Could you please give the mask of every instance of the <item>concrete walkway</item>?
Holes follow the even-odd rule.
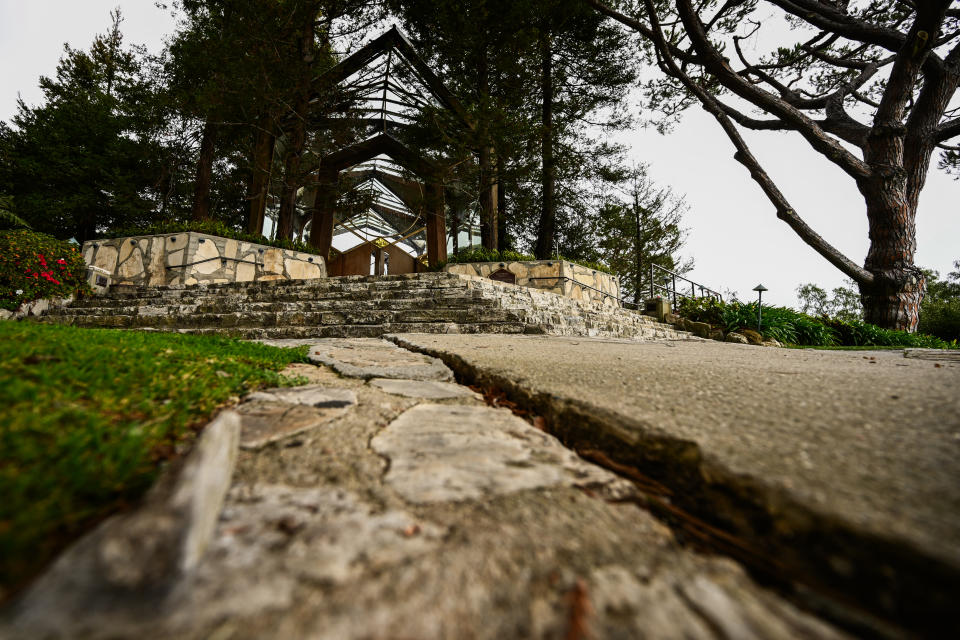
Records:
[[[849,632],[899,636],[903,625],[923,635],[946,620],[942,602],[956,594],[957,530],[958,365],[891,354],[802,352],[708,343],[659,343],[534,337],[405,335],[392,338],[276,341],[309,344],[313,365],[294,365],[288,373],[305,377],[306,386],[258,392],[219,416],[181,469],[173,469],[139,509],[109,520],[63,554],[0,618],[0,638],[171,638],[841,638]],[[928,623],[918,620],[913,607],[926,598]]]
[[[611,458],[639,469],[674,490],[674,502],[727,531],[742,537],[800,578],[856,596],[865,607],[921,627],[949,620],[960,589],[960,364],[948,354],[907,354],[900,351],[831,351],[778,349],[716,343],[660,342],[650,343],[574,338],[417,335],[394,337],[399,344],[442,358],[464,378],[502,387],[516,400],[550,418],[551,430],[576,449],[601,449]]]

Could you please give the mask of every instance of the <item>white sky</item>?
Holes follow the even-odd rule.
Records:
[[[761,282],[770,290],[763,298],[772,304],[795,305],[797,285],[812,281],[828,289],[842,285],[843,275],[802,242],[786,224],[776,219],[774,210],[744,169],[732,159],[732,146],[710,116],[694,107],[672,134],[663,137],[651,129],[637,130],[625,136],[635,159],[650,164],[653,179],[686,196],[691,209],[685,220],[690,232],[684,255],[695,257],[696,266],[690,278],[716,289],[737,291],[741,298],[753,299],[752,287]],[[42,96],[36,84],[40,75],[53,76],[65,42],[76,48],[88,48],[95,34],[107,31],[110,9],[120,6],[126,19],[122,27],[127,43],[143,44],[156,52],[173,28],[173,19],[150,0],[0,0],[0,120],[9,121],[15,112],[18,93],[28,104],[37,105]],[[755,153],[805,221],[854,261],[861,264],[867,252],[867,227],[864,204],[852,181],[813,151],[793,133],[746,132]],[[917,264],[947,273],[960,254],[960,183],[932,168],[919,208]]]

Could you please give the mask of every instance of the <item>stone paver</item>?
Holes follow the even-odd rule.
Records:
[[[960,581],[960,363],[905,359],[902,352],[868,352],[793,350],[714,343],[633,343],[598,339],[519,336],[410,336],[399,336],[400,343],[443,358],[466,378],[494,383],[528,399],[568,441],[586,449],[606,441],[605,451],[673,484],[690,507],[741,534],[754,536],[754,543],[803,569],[807,565],[833,580],[876,592],[874,605],[885,600],[898,615],[926,615],[921,609],[944,614],[949,605],[943,592]]]
[[[439,360],[399,349],[391,343],[380,339],[351,339],[347,340],[331,339],[314,343],[309,354],[311,360],[331,367],[341,375],[365,379],[382,378],[447,381],[453,378],[451,371]]]
[[[237,409],[243,420],[259,414],[264,427],[313,412],[344,412],[283,441],[285,446],[242,450],[215,530],[203,558],[164,589],[123,591],[89,597],[82,608],[63,605],[78,594],[61,588],[60,598],[38,599],[33,589],[0,616],[0,637],[135,637],[233,640],[264,637],[317,638],[641,638],[843,638],[844,633],[756,584],[735,561],[696,554],[678,545],[670,529],[633,503],[615,499],[638,494],[633,484],[578,458],[555,439],[504,410],[485,407],[472,392],[439,405],[388,392],[359,378],[336,378],[325,372],[308,373],[300,367],[300,374],[356,398],[348,407],[323,407],[322,390],[273,390],[254,395]],[[391,367],[390,352],[404,366],[425,360],[377,345],[377,367]],[[79,541],[74,552],[86,553],[86,540]],[[352,342],[343,351],[365,351]]]
[[[538,430],[506,409],[422,404],[406,411],[371,441],[372,449],[390,460],[390,468],[384,479],[407,501],[413,503],[481,499],[499,494],[543,487],[564,485],[585,487],[620,483],[619,477],[582,460],[552,437]]]
[[[283,388],[250,394],[245,402],[236,409],[241,421],[240,447],[247,449],[258,449],[267,445],[321,426],[343,416],[358,403],[354,391],[342,389],[334,389],[321,386],[308,386],[296,388]]]
[[[380,378],[370,379],[370,384],[388,393],[413,398],[434,400],[479,397],[476,393],[461,385],[446,382],[406,380]]]

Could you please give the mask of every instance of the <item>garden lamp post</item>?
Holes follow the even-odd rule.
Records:
[[[758,292],[758,333],[762,333],[761,329],[762,311],[762,292],[769,290],[761,284],[759,284],[752,290]]]

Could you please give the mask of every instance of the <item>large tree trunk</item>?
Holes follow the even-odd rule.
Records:
[[[302,154],[305,146],[306,134],[304,119],[307,109],[307,99],[298,100],[295,111],[295,122],[289,134],[289,145],[284,164],[284,180],[279,209],[276,238],[291,239],[296,206],[297,193],[301,185],[300,169]]]
[[[493,250],[497,249],[497,205],[496,182],[494,164],[493,149],[489,144],[489,132],[487,124],[487,116],[485,112],[481,117],[479,163],[480,174],[479,179],[480,224],[481,242],[483,248]],[[481,52],[478,68],[478,89],[480,96],[481,104],[485,105],[489,100],[490,91],[489,68],[486,48]]]
[[[642,241],[641,214],[638,199],[635,195],[634,202],[635,232],[635,240],[633,249],[635,252],[635,279],[634,302],[639,304],[641,297],[643,273],[643,239]]]
[[[264,215],[268,195],[273,155],[275,144],[275,137],[272,132],[272,118],[268,113],[259,119],[252,157],[252,172],[248,197],[250,204],[247,222],[247,229],[249,233],[259,235],[263,232]]]
[[[552,52],[549,34],[544,34],[542,44],[542,192],[542,206],[535,249],[536,258],[543,260],[551,258],[554,242],[556,226],[556,218],[554,194],[555,186],[555,166],[553,154],[553,97]]]
[[[211,218],[210,203],[210,196],[212,176],[212,167],[215,155],[216,133],[216,127],[209,117],[205,123],[202,134],[194,188],[194,195],[192,207],[192,220],[207,220]]]
[[[870,245],[864,266],[876,278],[872,284],[860,286],[865,321],[886,328],[915,332],[919,319],[919,308],[925,292],[926,283],[922,272],[914,263],[916,244],[915,209],[911,206],[902,186],[889,179],[878,179],[860,187],[867,204]]]
[[[291,239],[296,206],[297,192],[301,185],[301,162],[306,140],[306,120],[308,115],[310,91],[312,82],[312,64],[314,57],[314,43],[313,20],[317,14],[313,13],[301,36],[300,44],[301,58],[298,62],[301,67],[296,103],[294,107],[293,124],[289,133],[289,145],[285,161],[284,180],[278,217],[277,238]]]
[[[498,246],[498,199],[496,173],[493,148],[488,146],[483,146],[480,151],[480,174],[481,242],[485,249],[495,250]]]
[[[497,249],[502,251],[509,249],[506,221],[505,187],[504,182],[497,178],[498,213],[497,224],[498,228],[497,243]]]

